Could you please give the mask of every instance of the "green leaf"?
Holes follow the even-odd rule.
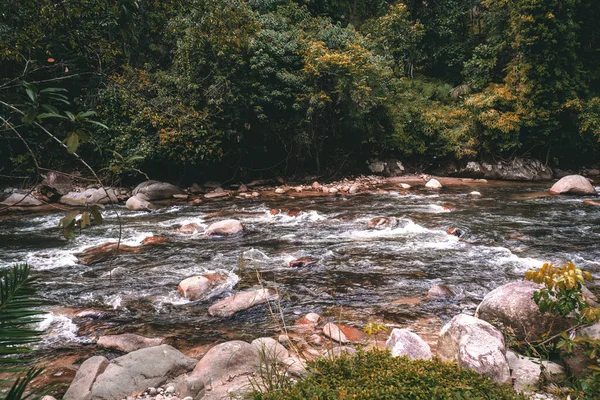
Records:
[[[68,153],[71,154],[75,153],[79,145],[79,137],[76,133],[72,132],[71,132],[67,138],[66,143]]]
[[[59,227],[66,227],[73,223],[75,219],[80,212],[79,210],[75,210],[68,213],[62,218],[59,221]]]
[[[98,114],[94,111],[89,110],[91,111],[82,112],[78,113],[77,116],[80,119],[84,119],[90,116],[96,115]]]
[[[68,90],[64,88],[58,88],[50,87],[52,88],[47,88],[40,90],[40,93],[49,93],[64,92],[68,92]]]
[[[110,128],[104,124],[100,122],[92,120],[88,120],[85,122],[97,125],[103,128],[108,130]]]
[[[59,114],[50,112],[48,113],[42,113],[37,115],[37,119],[40,120],[42,120],[48,118],[54,118],[67,119],[67,118]]]
[[[49,104],[43,104],[40,106],[48,112],[48,113],[59,114],[59,110],[55,107]]]
[[[35,103],[37,98],[37,96],[35,92],[32,88],[26,88],[26,92],[28,96],[31,100],[31,101]]]
[[[89,226],[91,225],[90,214],[86,211],[85,210],[82,214],[82,219],[81,217],[80,225],[81,229],[83,229],[87,226]]]
[[[101,225],[103,221],[102,215],[101,215],[100,211],[94,208],[90,211],[94,219],[94,221],[97,225]]]

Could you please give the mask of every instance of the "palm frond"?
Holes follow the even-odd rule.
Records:
[[[31,324],[43,321],[39,316],[46,313],[36,308],[42,305],[42,301],[36,300],[36,293],[33,285],[34,279],[30,277],[30,267],[26,264],[20,264],[0,271],[0,373],[12,373],[12,378],[7,381],[13,385],[9,389],[1,391],[6,400],[22,400],[32,397],[33,393],[25,394],[27,385],[43,371],[39,368],[27,368],[32,360],[24,355],[31,352],[31,344],[39,342],[44,332],[33,329]],[[3,380],[2,385],[8,382]]]

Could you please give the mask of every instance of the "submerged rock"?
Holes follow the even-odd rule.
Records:
[[[465,314],[459,314],[441,329],[437,347],[437,355],[443,360],[456,362],[461,367],[468,368],[482,375],[488,376],[498,383],[507,383],[510,377],[509,367],[506,358],[506,349],[502,333],[497,329],[487,322]]]
[[[178,232],[188,234],[195,234],[202,230],[201,226],[195,223],[191,223],[181,226],[178,230]]]
[[[126,201],[126,209],[133,211],[151,211],[152,205],[148,200],[145,195],[141,194],[136,195],[131,197]]]
[[[392,217],[375,217],[370,220],[367,224],[368,228],[373,229],[391,229],[395,228],[398,224],[398,220],[396,218]]]
[[[562,178],[551,187],[550,192],[552,194],[561,194],[584,195],[598,195],[594,187],[587,178],[580,175],[569,175]]]
[[[252,290],[238,293],[219,302],[211,306],[208,311],[210,315],[220,317],[232,317],[235,313],[246,310],[258,305],[266,303],[268,301],[272,301],[277,300],[278,296],[276,292],[268,289],[260,289],[256,290]]]
[[[296,268],[307,267],[312,266],[316,264],[316,261],[308,257],[301,257],[303,258],[296,259],[289,262],[288,266],[292,268]]]
[[[165,338],[146,338],[136,334],[132,334],[125,334],[104,336],[100,336],[97,343],[98,346],[110,349],[114,349],[123,352],[127,353],[144,348],[156,346],[163,344]]]
[[[455,297],[455,295],[453,291],[448,286],[444,285],[433,285],[429,290],[426,296],[427,298],[442,299],[447,299]]]
[[[104,244],[84,249],[82,252],[73,254],[78,258],[79,262],[85,265],[93,264],[107,260],[112,256],[122,253],[138,253],[143,249],[139,246],[129,246],[121,244],[119,246],[117,242],[109,242]]]

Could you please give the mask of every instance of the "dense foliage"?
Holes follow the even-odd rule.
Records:
[[[436,360],[411,360],[405,357],[392,357],[389,351],[376,349],[368,352],[360,351],[353,355],[344,355],[331,359],[319,359],[310,363],[309,371],[312,371],[309,377],[292,386],[264,393],[255,393],[254,398],[258,400],[285,400],[298,399],[307,400],[350,399],[379,400],[392,399],[397,400],[408,399],[412,400],[457,399],[515,400],[527,398],[518,394],[508,385],[498,385],[488,378],[477,374],[470,370],[457,367],[455,363],[449,363]]]
[[[176,179],[215,175],[240,178],[263,174],[294,174],[363,166],[372,157],[396,157],[424,167],[476,158],[528,155],[560,167],[594,161],[600,146],[600,28],[596,22],[600,14],[600,3],[593,0],[443,0],[434,2],[375,0],[357,2],[345,0],[174,0],[166,1],[130,0],[117,2],[106,0],[24,0],[0,4],[0,168],[16,175],[30,175],[34,168],[25,142],[40,159],[41,167],[67,167],[69,163],[41,127],[80,151],[86,159],[118,177],[139,176],[140,169],[156,177]],[[108,129],[69,117],[82,114],[106,125]],[[51,92],[65,95],[64,103],[50,97]]]

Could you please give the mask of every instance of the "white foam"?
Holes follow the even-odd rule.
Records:
[[[412,234],[429,233],[435,233],[440,232],[428,229],[420,225],[416,224],[409,219],[404,226],[392,229],[370,230],[354,230],[341,233],[338,237],[344,237],[356,240],[367,239],[382,238],[386,237],[403,236]]]
[[[43,321],[37,324],[36,329],[46,331],[46,333],[43,337],[41,346],[51,346],[56,344],[60,344],[76,342],[82,342],[83,340],[77,336],[77,325],[67,316],[50,313],[46,315]]]

